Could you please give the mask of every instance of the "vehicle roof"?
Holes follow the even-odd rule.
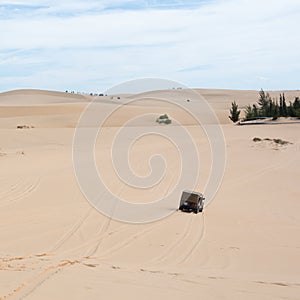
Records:
[[[183,193],[194,194],[200,196],[201,197],[204,195],[202,193],[190,190],[187,189],[183,191]]]

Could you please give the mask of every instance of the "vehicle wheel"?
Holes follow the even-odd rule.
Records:
[[[201,208],[200,207],[199,212],[202,212],[203,210],[203,208]]]
[[[198,207],[195,211],[195,214],[198,214],[199,213],[199,209]]]

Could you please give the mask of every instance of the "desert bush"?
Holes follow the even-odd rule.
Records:
[[[34,126],[24,125],[17,125],[17,129],[29,129],[34,128]]]
[[[276,143],[275,144],[282,145],[293,144],[289,142],[278,138],[270,139],[272,138],[264,138],[263,141],[272,142]],[[252,141],[257,142],[262,141],[262,139],[257,137],[256,137],[252,139],[254,140]]]
[[[156,121],[157,123],[162,124],[167,124],[167,125],[172,123],[171,118],[170,120],[167,114],[165,114],[160,116],[156,119]]]
[[[165,119],[164,123],[167,124],[171,124],[171,120],[169,119]]]
[[[158,120],[159,119],[169,119],[168,115],[166,114],[159,116]]]
[[[254,142],[258,142],[262,141],[262,139],[258,137],[254,137],[253,140]]]
[[[286,141],[279,139],[273,139],[273,142],[280,145],[284,145],[291,144],[287,141]]]

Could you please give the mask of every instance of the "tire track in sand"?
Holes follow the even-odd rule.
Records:
[[[191,246],[192,247],[187,247],[186,251],[180,256],[176,264],[182,264],[190,260],[190,259],[199,246],[200,245],[205,233],[205,214],[203,213],[201,214],[202,224],[202,229],[200,230],[199,231],[196,225],[195,228],[193,232],[190,233],[194,233],[196,230],[196,237],[194,241]],[[198,223],[198,215],[195,215],[193,219],[197,221]]]
[[[120,251],[128,247],[135,241],[141,237],[145,237],[145,235],[149,234],[155,230],[155,228],[159,226],[160,229],[164,222],[164,224],[169,221],[170,218],[164,218],[166,219],[155,222],[155,224],[138,232],[131,235],[124,240],[123,240],[119,243],[115,245],[111,248],[100,254],[101,258],[106,258],[110,255],[118,251]],[[168,194],[172,185],[175,175],[171,178],[169,185],[165,188],[164,194],[163,198],[164,197]],[[123,189],[122,189],[119,194],[120,195]],[[135,226],[139,226],[137,225],[132,225]],[[149,226],[148,224],[145,226]]]
[[[163,262],[167,260],[172,254],[176,252],[176,250],[185,240],[188,234],[191,232],[192,228],[192,218],[188,217],[183,231],[179,236],[177,239],[176,239],[171,243],[164,249],[163,253],[147,262],[151,264],[154,263],[154,264]]]
[[[192,215],[188,214],[186,215],[187,219],[186,225],[182,233],[171,243],[164,249],[163,253],[149,261],[146,263],[151,265],[155,264],[161,265],[162,263],[166,264],[170,266],[181,264],[187,262],[194,252],[196,251],[200,244],[204,235],[205,229],[205,224],[203,212],[202,214]],[[199,227],[199,220],[201,223],[201,230]],[[195,236],[195,238],[192,237]]]
[[[111,217],[106,220],[107,222],[103,226],[104,230],[100,233],[100,237],[97,240],[96,245],[86,252],[86,257],[88,257],[94,255],[98,250],[101,244],[105,242],[105,239],[111,235],[112,234],[118,232],[122,232],[129,228],[129,225],[125,225],[123,229],[123,226],[117,230],[112,232],[108,234],[106,234],[108,231],[113,218],[114,213],[116,208],[116,206],[114,206],[111,213]],[[155,227],[155,225],[149,228],[145,228],[145,229],[137,233],[135,233],[124,240],[124,239],[119,243],[115,245],[111,248],[103,253],[99,254],[101,257],[110,254],[114,253],[129,246],[131,243],[140,237],[153,231]],[[173,175],[169,183],[166,187],[163,196],[164,198],[169,192],[173,182],[176,177],[177,176]],[[126,186],[126,183],[123,183],[119,189],[118,193],[117,191],[117,195],[119,198],[123,191]],[[153,191],[159,187],[157,186],[153,187]]]
[[[49,251],[50,253],[56,251],[64,245],[68,240],[74,236],[74,235],[80,228],[88,218],[90,215],[93,209],[90,207],[86,213],[74,224],[70,231],[69,231],[53,246]]]
[[[61,262],[54,265],[49,266],[39,273],[28,280],[22,283],[18,286],[11,292],[1,297],[0,296],[0,300],[4,300],[11,299],[11,300],[16,299],[20,300],[25,298],[32,293],[40,286],[46,281],[54,275],[61,271],[65,268],[72,265],[81,263],[81,261],[77,260],[66,260]]]
[[[0,196],[0,208],[13,204],[18,201],[27,197],[37,190],[40,184],[41,178],[41,177],[31,177],[24,179],[25,178],[20,178],[13,184],[8,184],[8,186],[4,188],[4,190]],[[3,188],[2,184],[1,188]]]

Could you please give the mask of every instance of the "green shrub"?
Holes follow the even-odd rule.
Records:
[[[162,115],[158,118],[162,120],[165,119],[169,119],[168,115],[166,114]]]
[[[157,123],[162,124],[170,124],[172,123],[171,118],[170,120],[167,114],[165,114],[160,116],[156,119],[156,121]]]
[[[232,101],[232,106],[230,110],[230,114],[229,118],[230,118],[232,122],[236,123],[239,120],[240,110],[238,110],[238,106],[235,101],[233,103]]]

